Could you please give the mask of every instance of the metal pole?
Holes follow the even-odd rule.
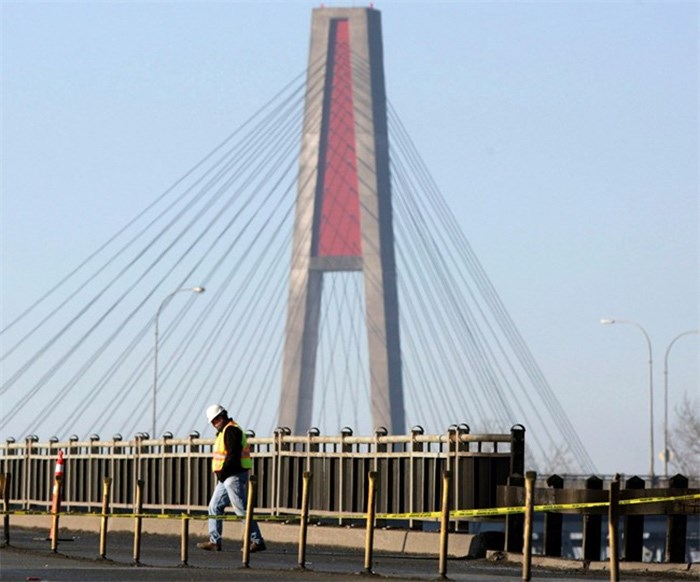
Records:
[[[305,569],[307,537],[309,500],[309,486],[312,475],[311,471],[304,471],[303,476],[302,502],[299,538],[298,563],[300,569]]]
[[[610,486],[609,499],[609,540],[610,582],[619,582],[619,562],[618,539],[619,504],[620,479],[620,475],[616,474]]]
[[[256,475],[250,475],[248,484],[247,497],[247,503],[246,514],[244,524],[243,546],[242,553],[242,563],[245,568],[249,568],[250,544],[250,534],[253,520],[254,506],[255,490],[257,479]]]
[[[526,582],[531,580],[532,541],[534,497],[534,490],[537,474],[533,471],[526,472],[525,487],[525,507],[523,540],[522,561],[522,580]]]
[[[158,375],[158,349],[159,327],[159,319],[161,311],[174,295],[180,292],[188,292],[202,293],[206,290],[202,286],[191,288],[180,288],[166,296],[161,303],[156,313],[155,320],[154,347],[154,365],[152,391],[152,431],[151,438],[157,439],[156,426],[156,416],[157,406],[156,402]]]
[[[447,579],[447,557],[448,545],[449,523],[449,512],[450,482],[452,475],[451,471],[444,471],[442,479],[441,517],[440,539],[439,560],[439,575],[440,579]]]
[[[366,526],[365,547],[364,573],[371,574],[372,571],[374,533],[374,525],[376,510],[376,482],[378,474],[375,470],[368,473],[368,494],[367,509]]]
[[[138,565],[140,561],[141,535],[142,531],[142,519],[141,515],[143,506],[143,489],[144,483],[142,480],[138,480],[136,484],[135,501],[135,508],[136,516],[135,514],[134,533],[133,556],[133,562]]]
[[[111,477],[105,477],[103,481],[103,492],[102,509],[99,548],[100,559],[106,559],[106,541],[108,524],[109,504],[109,498],[112,481]]]
[[[664,365],[664,451],[663,455],[664,463],[664,477],[668,479],[668,462],[669,458],[668,439],[668,395],[669,391],[668,374],[668,359],[671,348],[677,340],[684,336],[692,334],[700,334],[700,330],[688,330],[676,336],[669,344],[665,352]]]
[[[153,359],[154,363],[152,394],[152,430],[151,437],[156,439],[156,417],[157,405],[156,401],[157,397],[158,360],[158,349],[159,327],[159,316],[164,303],[161,303],[155,317],[154,349],[154,355]]]
[[[644,328],[638,323],[630,320],[612,319],[602,319],[601,324],[606,325],[618,323],[631,325],[637,328],[643,334],[647,344],[648,354],[649,390],[649,404],[650,434],[650,449],[649,453],[650,464],[649,473],[653,485],[654,479],[654,432],[653,409],[653,368],[652,347],[650,337]]]
[[[183,515],[182,519],[181,536],[181,566],[188,566],[188,547],[189,525],[189,516]]]

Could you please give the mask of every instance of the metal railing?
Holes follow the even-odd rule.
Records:
[[[470,434],[467,425],[453,425],[444,435],[425,435],[417,426],[409,435],[389,436],[380,430],[370,437],[353,436],[351,429],[344,429],[339,436],[321,436],[313,429],[305,436],[292,436],[284,429],[278,429],[272,437],[249,437],[257,482],[256,489],[256,512],[271,515],[299,514],[304,470],[313,472],[309,508],[315,515],[349,519],[365,510],[368,471],[376,471],[378,475],[377,511],[381,513],[401,513],[434,511],[440,508],[441,476],[446,469],[452,471],[453,508],[486,508],[495,506],[497,486],[506,484],[509,474],[523,472],[525,428],[516,424],[509,434]],[[188,512],[206,510],[215,482],[209,466],[214,439],[203,439],[194,433],[185,439],[148,439],[141,435],[132,440],[101,441],[95,434],[90,441],[44,442],[30,436],[24,442],[0,444],[0,472],[11,474],[8,496],[12,506],[27,510],[50,509],[54,466],[60,449],[64,452],[65,465],[63,509],[67,511],[99,511],[102,503],[102,483],[105,476],[112,479],[110,506],[116,511],[132,511],[137,483],[143,481],[143,510],[151,512]]]

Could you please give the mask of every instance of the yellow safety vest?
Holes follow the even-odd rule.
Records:
[[[226,448],[224,433],[230,427],[237,426],[241,431],[242,444],[241,461],[241,467],[245,469],[252,469],[252,460],[250,454],[250,449],[247,444],[246,434],[241,427],[231,420],[217,435],[213,450],[212,465],[212,471],[217,472],[222,470],[226,458],[229,452]]]

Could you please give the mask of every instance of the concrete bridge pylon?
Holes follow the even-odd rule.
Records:
[[[318,8],[313,10],[303,129],[298,181],[280,402],[279,426],[288,426],[294,434],[304,434],[313,424],[312,416],[324,274],[341,271],[359,271],[363,274],[370,385],[370,407],[374,427],[384,426],[390,434],[404,434],[405,421],[390,178],[387,117],[380,12],[372,8]]]

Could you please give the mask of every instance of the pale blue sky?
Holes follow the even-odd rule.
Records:
[[[699,327],[698,102],[698,2],[374,2],[382,14],[388,96],[508,309],[601,472],[647,472],[649,455],[647,355],[643,336],[630,325],[600,326],[601,316],[632,320],[644,326],[653,342],[657,454],[662,450],[663,353],[671,340],[681,332]],[[12,319],[239,125],[306,66],[312,2],[10,2],[2,0],[2,318]],[[688,336],[675,343],[670,360],[671,410],[683,394],[700,399],[698,336]]]

